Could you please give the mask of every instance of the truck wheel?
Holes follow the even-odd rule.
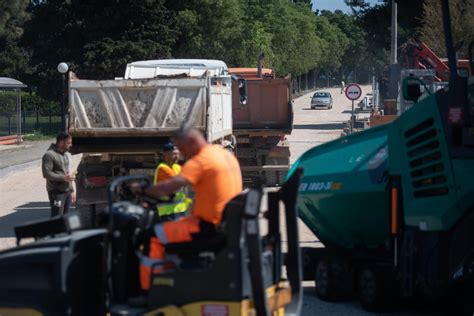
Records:
[[[316,287],[316,293],[319,298],[325,301],[335,301],[347,299],[350,297],[353,289],[353,281],[352,274],[342,259],[336,258],[323,258],[318,263],[316,267],[315,279]]]
[[[367,267],[361,270],[358,279],[358,292],[360,303],[364,309],[370,312],[376,312],[389,311],[393,309],[398,298],[398,296],[395,290],[395,281],[390,270]]]

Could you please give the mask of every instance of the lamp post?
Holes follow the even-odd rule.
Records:
[[[69,70],[69,67],[67,63],[63,62],[62,62],[58,64],[57,68],[58,72],[62,74],[62,84],[61,105],[61,131],[66,132],[65,115],[66,102],[67,78],[67,74]]]

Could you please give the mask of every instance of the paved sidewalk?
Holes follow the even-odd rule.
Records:
[[[50,144],[54,142],[54,138],[50,140],[40,141],[26,141],[18,145],[0,145],[0,179],[1,179],[14,172],[27,168],[39,165],[41,158],[46,151]]]
[[[0,145],[0,169],[11,166],[35,160],[40,159],[47,149],[55,140],[51,139],[52,140],[36,141],[25,141],[19,145]]]

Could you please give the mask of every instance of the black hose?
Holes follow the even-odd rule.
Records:
[[[443,17],[443,22],[445,37],[445,42],[450,72],[450,77],[449,82],[451,91],[454,91],[454,84],[458,75],[457,74],[456,55],[454,47],[451,26],[451,22],[449,10],[449,0],[441,0],[442,11]]]

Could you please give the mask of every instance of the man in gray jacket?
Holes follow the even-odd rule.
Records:
[[[68,212],[70,205],[75,202],[76,197],[73,187],[75,176],[70,170],[70,155],[68,152],[72,145],[72,137],[68,134],[64,132],[60,132],[56,138],[56,143],[51,145],[46,153],[42,156],[42,170],[43,176],[46,180],[47,187],[46,185],[51,208],[51,216],[63,215]]]

